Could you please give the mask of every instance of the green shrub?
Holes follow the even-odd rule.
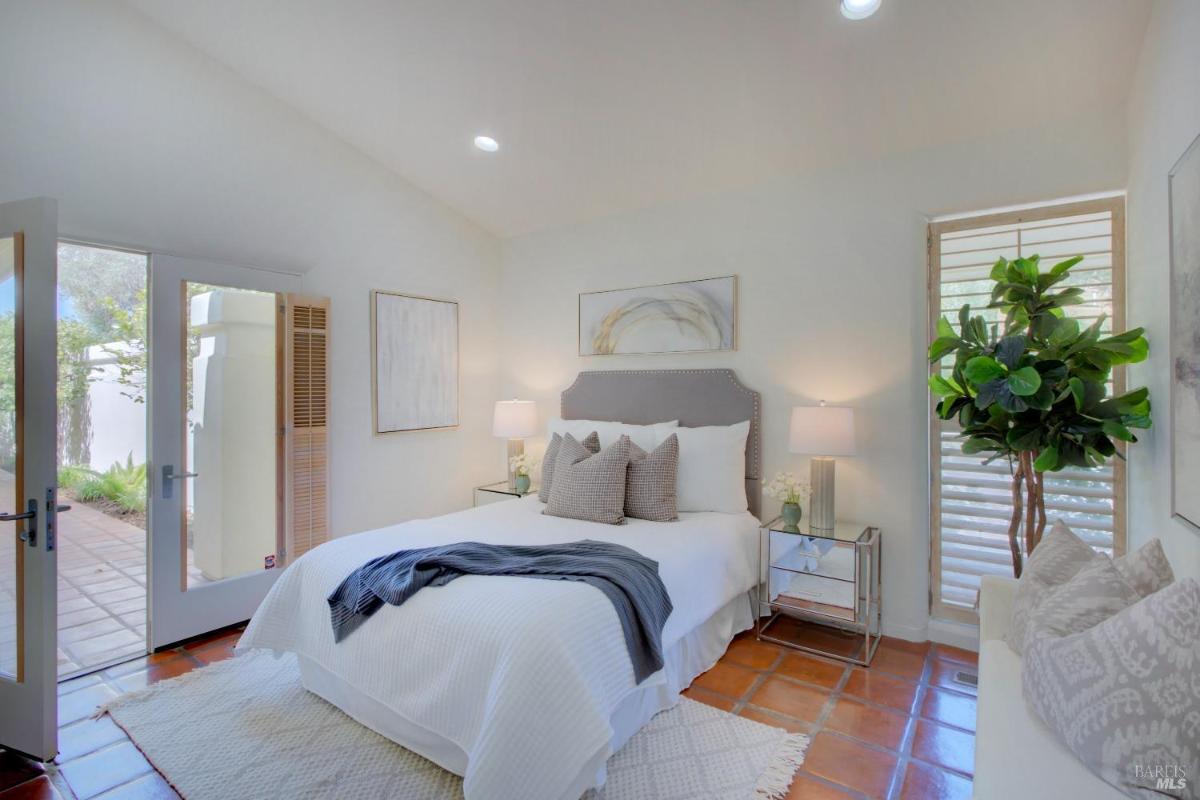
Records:
[[[147,467],[145,463],[134,465],[131,453],[124,464],[117,462],[103,473],[81,467],[64,467],[59,472],[59,484],[71,489],[82,502],[104,500],[114,503],[124,512],[145,512],[147,499]]]
[[[83,483],[88,480],[98,476],[99,473],[87,467],[76,465],[67,465],[59,468],[58,473],[58,487],[65,488],[74,491]]]

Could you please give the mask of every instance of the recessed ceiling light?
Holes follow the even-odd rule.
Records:
[[[881,0],[841,0],[840,5],[840,9],[843,16],[852,20],[859,20],[867,18],[876,12],[879,8],[881,4]]]
[[[474,146],[480,150],[487,152],[496,152],[499,148],[499,144],[494,138],[483,135],[479,135],[474,138]]]

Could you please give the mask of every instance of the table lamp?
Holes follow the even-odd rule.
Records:
[[[506,401],[497,401],[494,408],[493,423],[493,436],[508,439],[508,456],[507,469],[509,489],[515,489],[516,476],[511,464],[511,459],[524,453],[524,438],[535,435],[538,429],[538,419],[535,401],[513,399]]]
[[[790,426],[789,452],[811,456],[811,480],[812,494],[810,504],[809,521],[810,529],[831,530],[835,527],[835,456],[853,456],[855,452],[855,428],[852,408],[826,406],[823,400],[818,407],[793,407]]]

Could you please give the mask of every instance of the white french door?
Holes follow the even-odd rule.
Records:
[[[0,700],[0,745],[47,761],[56,755],[57,678],[56,581],[56,387],[57,372],[56,339],[57,206],[53,200],[40,198],[0,204],[0,513]]]
[[[152,649],[250,618],[282,568],[282,409],[281,392],[283,293],[296,290],[297,277],[169,256],[152,256],[150,268],[150,628]]]

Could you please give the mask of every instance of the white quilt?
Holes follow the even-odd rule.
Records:
[[[371,558],[400,550],[463,541],[538,545],[592,538],[626,545],[655,560],[674,607],[663,634],[664,651],[736,597],[753,587],[757,570],[757,521],[748,513],[738,515],[711,513],[682,514],[678,523],[635,521],[615,526],[544,516],[537,498],[526,497],[431,519],[414,521],[334,540],[302,556],[281,575],[239,642],[239,647],[294,652],[310,659],[413,724],[456,744],[465,754],[464,787],[466,798],[558,800],[589,762],[611,745],[610,717],[622,698],[635,689],[632,667],[615,610],[600,591],[583,583],[500,576],[464,576],[443,587],[424,588],[401,607],[385,606],[339,645],[333,642],[326,596],[352,571]],[[661,672],[647,678],[643,686],[661,680]]]

